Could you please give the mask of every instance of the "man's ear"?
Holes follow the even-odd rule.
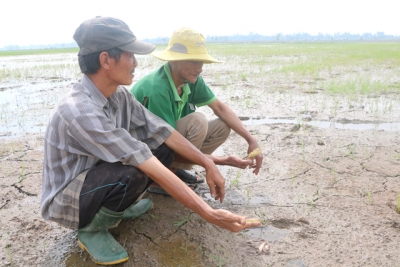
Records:
[[[99,56],[99,60],[101,67],[102,67],[108,70],[110,67],[110,58],[107,52],[103,51]]]

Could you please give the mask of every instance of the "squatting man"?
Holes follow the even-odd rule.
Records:
[[[107,230],[117,226],[121,220],[135,218],[148,211],[154,205],[150,199],[139,199],[153,181],[158,184],[175,199],[195,212],[207,221],[234,232],[261,225],[258,219],[246,220],[246,217],[234,214],[226,210],[212,208],[174,174],[168,168],[173,161],[197,164],[205,168],[207,182],[212,196],[217,200],[223,201],[225,194],[225,181],[212,160],[201,152],[168,124],[142,106],[123,85],[131,85],[137,65],[135,54],[148,54],[154,50],[154,46],[136,39],[126,23],[116,18],[97,17],[83,22],[76,30],[74,38],[79,46],[78,60],[83,76],[60,101],[52,112],[45,135],[41,211],[44,218],[58,223],[66,227],[78,230],[78,243],[81,248],[87,251],[95,263],[107,265],[117,264],[128,260],[128,254]],[[248,166],[253,162],[249,159]]]
[[[214,162],[220,165],[227,165],[242,168],[247,167],[247,162],[243,162],[241,158],[232,155],[223,157],[215,156],[211,154],[227,140],[232,129],[248,143],[248,154],[260,147],[257,141],[246,128],[231,108],[220,100],[215,95],[200,75],[203,69],[203,64],[216,63],[222,63],[210,55],[206,47],[206,41],[202,34],[191,28],[182,28],[173,32],[166,49],[152,53],[153,56],[167,62],[160,67],[141,79],[132,87],[131,91],[140,102],[153,113],[166,121],[202,152],[212,158]],[[189,171],[194,165],[175,162],[169,168],[186,183],[195,184],[204,181],[201,177]],[[209,121],[201,112],[196,112],[196,107],[209,106],[218,118]],[[254,163],[250,166],[257,175],[262,165],[263,156],[260,152],[254,159]],[[149,192],[163,193],[155,184],[149,186]]]

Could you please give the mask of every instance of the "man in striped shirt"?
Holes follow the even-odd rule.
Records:
[[[154,50],[155,46],[137,40],[126,24],[118,19],[106,17],[98,17],[82,22],[73,36],[80,48],[78,58],[83,77],[59,103],[52,112],[45,136],[42,193],[42,217],[73,229],[78,229],[78,243],[81,248],[86,250],[96,263],[110,265],[128,260],[128,254],[107,230],[118,225],[121,220],[135,218],[148,211],[154,205],[148,198],[137,201],[153,181],[157,183],[174,198],[194,211],[208,221],[231,231],[236,231],[260,225],[259,221],[246,222],[245,217],[233,214],[225,210],[214,210],[198,196],[167,168],[174,161],[194,163],[204,167],[211,195],[217,200],[223,201],[225,193],[225,182],[212,160],[203,154],[188,141],[164,121],[147,110],[122,85],[131,85],[137,63],[134,54],[147,54]]]

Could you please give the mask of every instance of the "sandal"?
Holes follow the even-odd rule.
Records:
[[[160,194],[168,196],[170,196],[170,194],[164,190],[161,186],[153,182],[147,189],[147,192],[152,193]],[[190,184],[192,185],[187,184],[187,186],[191,188],[195,193],[198,186],[198,185],[194,184],[196,185]]]
[[[190,184],[204,183],[205,180],[204,177],[197,173],[192,173],[187,171],[183,169],[178,169],[175,173],[176,176],[180,178],[183,182]],[[199,177],[200,179],[196,178]]]

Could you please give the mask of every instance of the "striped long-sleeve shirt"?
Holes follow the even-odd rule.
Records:
[[[122,86],[118,87],[117,91],[106,99],[88,77],[84,75],[80,82],[76,83],[71,90],[58,104],[52,112],[46,132],[44,144],[44,163],[43,170],[41,210],[43,218],[55,221],[69,228],[77,228],[79,223],[79,194],[87,171],[100,160],[108,162],[121,162],[127,165],[138,166],[153,156],[150,149],[155,149],[160,145],[170,136],[174,129],[165,122],[147,110]]]

